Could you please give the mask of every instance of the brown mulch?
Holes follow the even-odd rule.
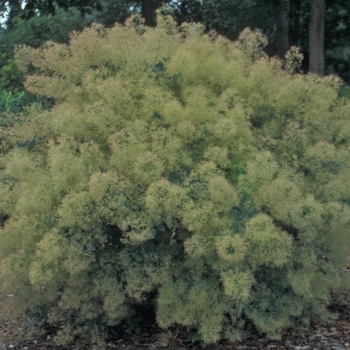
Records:
[[[254,335],[243,342],[233,344],[226,341],[220,341],[218,344],[205,347],[208,350],[259,349],[268,349],[319,350],[341,350],[350,349],[350,308],[340,305],[332,305],[329,309],[334,317],[330,325],[314,325],[307,329],[302,329],[298,331],[293,330],[284,332],[281,341],[272,341],[258,335]],[[138,350],[143,349],[147,350],[162,349],[184,350],[187,349],[202,350],[203,349],[198,342],[193,343],[185,341],[188,334],[183,330],[181,331],[174,329],[163,332],[153,324],[143,329],[143,333],[130,335],[123,332],[122,336],[111,337],[106,344],[106,349]],[[11,331],[11,324],[3,324],[0,320],[0,350],[8,349],[39,350],[45,349],[58,350],[85,350],[92,349],[92,346],[83,342],[77,342],[68,347],[59,346],[55,344],[50,335],[46,335],[40,339],[36,340],[22,340],[10,342],[8,341],[4,342],[4,339],[8,339],[7,333]],[[13,321],[12,328],[16,325]]]

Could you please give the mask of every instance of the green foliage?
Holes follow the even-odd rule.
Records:
[[[135,2],[128,0],[100,0],[101,5],[102,7],[101,11],[94,10],[91,15],[87,15],[84,17],[90,21],[88,22],[94,22],[103,23],[107,27],[112,27],[116,22],[120,23],[124,23],[125,21],[132,13],[130,10],[130,6],[135,6]]]
[[[226,36],[232,39],[236,39],[243,30],[248,25],[255,29],[262,29],[265,35],[269,37],[269,42],[275,38],[275,6],[274,2],[270,0],[259,1],[247,0],[242,1],[234,0],[209,0],[205,1],[195,0],[184,0],[173,3],[175,17],[179,22],[188,21],[202,22],[209,29],[214,29],[221,34]]]
[[[100,11],[102,10],[101,4],[99,0],[86,0],[82,1],[62,0],[27,0],[22,8],[22,1],[0,1],[0,12],[5,13],[3,12],[9,11],[8,17],[6,21],[6,25],[12,25],[14,16],[18,16],[23,19],[28,20],[32,19],[34,17],[39,13],[44,16],[51,15],[55,15],[58,10],[62,9],[66,11],[70,8],[74,7],[79,10],[82,17],[87,13],[91,13],[93,9]]]
[[[339,46],[329,49],[325,51],[326,67],[326,73],[331,74],[338,74],[348,85],[350,82],[350,41],[347,46],[343,47]]]
[[[194,332],[189,334],[187,338],[186,337],[186,342],[189,342],[194,343],[198,341],[200,341],[200,344],[203,349],[204,349],[209,345],[202,341],[201,340],[201,336],[199,332],[197,331]]]
[[[190,339],[202,340],[203,346],[225,338],[235,342],[247,336],[251,325],[275,340],[285,328],[329,316],[325,308],[330,302],[330,289],[344,291],[350,285],[341,267],[347,262],[350,216],[349,145],[350,141],[349,100],[338,98],[341,81],[335,77],[304,76],[294,73],[299,55],[295,50],[288,55],[285,63],[262,52],[266,39],[258,32],[245,29],[236,43],[214,33],[205,34],[203,25],[185,22],[179,29],[166,9],[158,10],[157,28],[145,27],[141,18],[133,15],[124,26],[118,24],[109,30],[95,23],[81,33],[72,33],[69,45],[50,42],[37,49],[25,46],[15,54],[19,67],[27,76],[25,86],[29,92],[56,101],[50,110],[28,108],[28,122],[6,129],[7,142],[15,147],[4,149],[0,155],[0,211],[8,216],[0,233],[0,288],[15,294],[19,312],[42,305],[49,312],[48,323],[61,327],[55,339],[63,345],[79,335],[100,341],[110,327],[126,322],[132,332],[136,323],[128,319],[137,305],[151,302],[160,328],[182,325],[198,333]]]
[[[8,112],[15,113],[15,114],[23,111],[24,107],[34,103],[39,104],[41,103],[39,99],[32,95],[27,93],[26,91],[16,92],[8,91],[10,92],[4,91],[0,94],[0,112]]]
[[[336,74],[339,76],[349,84],[350,82],[350,43],[348,34],[349,18],[348,14],[350,10],[350,3],[339,0],[327,1],[327,7],[325,19],[327,28],[325,32],[325,53],[326,73],[331,74]]]
[[[11,30],[6,33],[7,38],[6,39],[12,46],[20,44],[25,44],[34,47],[39,47],[44,41],[51,40],[62,43],[69,41],[69,33],[73,30],[82,30],[88,24],[88,19],[84,19],[80,14],[76,8],[70,8],[66,11],[57,7],[55,15],[43,15],[41,16],[37,15],[26,21],[19,17],[16,17],[13,21]]]
[[[21,72],[20,72],[14,59],[9,59],[4,66],[1,67],[0,74],[0,85],[2,89],[6,89],[11,87],[13,89],[20,87],[23,81],[23,76]],[[2,62],[5,58],[6,61],[6,54],[2,54]]]
[[[344,85],[339,91],[339,96],[341,97],[345,97],[349,99],[350,99],[350,86],[348,85]]]

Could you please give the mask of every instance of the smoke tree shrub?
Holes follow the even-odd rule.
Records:
[[[290,53],[286,62],[267,57],[262,50],[267,40],[259,33],[246,29],[235,43],[213,32],[206,34],[202,24],[185,23],[178,28],[166,9],[158,9],[157,28],[147,28],[140,17],[134,16],[110,29],[94,24],[80,33],[72,33],[69,45],[48,42],[38,50],[23,46],[15,55],[23,72],[30,66],[37,71],[25,79],[28,92],[56,101],[50,110],[31,109],[27,122],[8,129],[7,141],[17,146],[3,149],[0,158],[0,209],[5,215],[0,232],[0,277],[2,290],[14,293],[18,312],[41,307],[48,311],[48,323],[60,326],[56,339],[60,344],[69,343],[77,334],[92,338],[107,332],[107,326],[117,325],[134,313],[135,307],[152,299],[157,322],[164,329],[177,325],[196,331],[203,343],[214,343],[222,339],[241,340],[254,328],[276,340],[285,328],[308,323],[314,319],[328,319],[326,307],[330,302],[330,290],[349,290],[349,276],[342,272],[348,253],[350,209],[349,143],[350,139],[350,101],[337,97],[341,82],[334,75],[323,78],[295,73],[300,58],[297,49]]]

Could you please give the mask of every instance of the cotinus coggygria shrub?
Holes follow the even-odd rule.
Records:
[[[266,40],[260,32],[243,31],[236,43],[212,32],[205,34],[202,24],[186,23],[178,27],[166,9],[158,9],[157,27],[148,29],[140,17],[135,16],[109,30],[95,23],[81,33],[72,32],[69,45],[48,42],[39,49],[20,48],[15,56],[23,72],[29,67],[37,73],[26,76],[26,89],[31,93],[55,101],[51,109],[30,109],[28,121],[8,129],[13,146],[0,154],[0,209],[6,218],[0,230],[0,289],[15,295],[17,310],[44,308],[48,323],[58,327],[56,342],[68,343],[77,335],[93,337],[107,332],[109,326],[116,326],[132,316],[137,306],[150,301],[159,327],[185,326],[206,344],[222,340],[239,341],[254,329],[276,340],[284,329],[327,317],[331,291],[349,290],[349,276],[342,272],[348,256],[350,208],[350,101],[337,95],[342,82],[334,76],[301,75],[296,72],[301,59],[296,49],[292,49],[284,62],[266,56],[263,51]]]

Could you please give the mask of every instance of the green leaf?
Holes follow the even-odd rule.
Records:
[[[166,253],[166,251],[164,250],[162,245],[160,244],[156,246],[156,253],[160,256],[164,256]]]
[[[168,179],[170,182],[174,183],[178,182],[179,178],[178,180],[178,174],[177,174],[174,172],[173,172],[169,174]]]
[[[343,198],[342,202],[345,204],[350,205],[350,200],[344,200]]]
[[[189,334],[186,339],[185,342],[192,342],[192,340],[193,334]]]
[[[248,306],[247,305],[244,309],[244,314],[247,315],[251,314],[252,311],[250,307]]]
[[[159,120],[163,120],[163,117],[159,114],[156,112],[154,112],[152,116],[154,119]]]
[[[27,141],[23,143],[18,142],[18,146],[21,148],[28,148],[28,151],[31,151],[34,147],[36,143],[37,142],[33,139],[29,141]]]
[[[156,247],[154,243],[153,242],[149,242],[146,246],[145,248],[145,252],[147,253],[151,253],[154,252]]]
[[[159,61],[156,65],[155,63],[153,70],[156,72],[165,71],[166,69],[163,62]]]
[[[67,194],[68,193],[64,190],[61,190],[59,193],[59,197],[62,198],[66,196]]]
[[[206,342],[201,341],[200,344],[200,346],[204,349],[206,349],[208,345],[209,344],[204,343]]]
[[[238,220],[240,217],[240,216],[237,211],[236,209],[232,209],[230,212],[230,215],[234,217],[234,218]]]
[[[150,239],[154,239],[156,236],[156,230],[154,229],[151,230]]]
[[[165,231],[165,226],[161,224],[157,226],[156,225],[156,230],[159,231]]]
[[[86,249],[91,252],[94,252],[96,250],[96,246],[95,248],[94,244],[91,243],[86,245]]]
[[[188,342],[192,342],[192,343],[196,341],[200,340],[200,336],[197,330],[196,332],[189,334],[185,341]]]
[[[260,307],[261,305],[261,301],[258,300],[254,302],[253,306],[256,307]]]

